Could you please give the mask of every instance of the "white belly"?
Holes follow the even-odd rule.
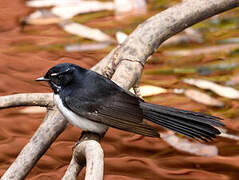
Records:
[[[83,117],[81,117],[73,112],[67,108],[64,107],[61,99],[59,95],[55,95],[54,93],[54,102],[58,108],[59,110],[68,121],[75,126],[79,127],[80,128],[85,131],[88,131],[102,134],[103,133],[105,132],[108,127],[105,125],[94,122]]]

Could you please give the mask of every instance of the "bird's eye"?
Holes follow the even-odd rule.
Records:
[[[60,80],[63,80],[63,75],[59,75],[56,77]]]
[[[50,74],[50,78],[53,83],[59,86],[64,86],[68,84],[73,78],[71,69],[67,69],[66,71],[60,72],[54,72]]]
[[[54,80],[55,79],[62,80],[63,79],[63,75],[62,75],[58,73],[52,73],[51,76]]]

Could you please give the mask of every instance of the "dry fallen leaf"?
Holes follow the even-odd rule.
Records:
[[[122,32],[118,31],[116,34],[116,38],[118,43],[121,44],[125,41],[128,36],[128,35]]]
[[[238,44],[226,44],[224,45],[218,45],[206,47],[193,49],[183,50],[165,51],[162,53],[166,56],[195,56],[209,54],[222,52],[226,53],[230,53],[233,50],[238,48],[239,46]]]
[[[143,85],[145,86],[140,86],[139,88],[141,96],[144,97],[152,96],[157,95],[161,93],[166,93],[167,91],[166,89],[159,87],[148,85]],[[129,90],[134,93],[133,89]]]
[[[27,1],[26,4],[27,6],[34,7],[47,7],[60,5],[62,6],[67,5],[71,5],[77,3],[78,3],[82,0],[29,0],[31,1]]]
[[[199,103],[200,103],[211,106],[222,107],[224,106],[224,103],[210,96],[205,93],[201,92],[197,90],[192,89],[188,89],[184,91],[184,94],[191,99]]]
[[[53,14],[53,13],[46,9],[40,9],[42,10],[38,10],[34,12],[28,16],[23,19],[22,22],[23,23],[25,24],[38,25],[53,24],[61,22],[62,20],[61,18]]]
[[[227,129],[221,127],[220,129],[219,127],[219,129],[221,133],[221,134],[218,135],[224,138],[230,139],[238,141],[239,140],[239,136],[232,134],[228,133],[227,130]]]
[[[130,13],[130,15],[135,14],[145,14],[147,11],[147,5],[145,0],[114,0],[115,8],[115,12],[117,16],[121,16],[125,14]]]
[[[217,156],[218,154],[218,150],[216,146],[212,145],[208,145],[197,142],[191,142],[187,139],[183,138],[180,138],[170,131],[166,133],[160,133],[161,138],[169,144],[178,150],[190,153],[191,154],[202,156],[212,157],[213,156]]]
[[[43,11],[47,11],[60,19],[69,19],[73,17],[78,14],[88,13],[93,12],[105,10],[114,10],[114,3],[110,2],[89,1],[71,0],[50,0],[46,1],[40,0],[34,0],[27,2],[27,5],[33,7],[39,7],[50,6],[54,6],[51,10],[43,9]]]
[[[65,50],[68,52],[86,51],[93,51],[102,49],[106,48],[111,44],[107,42],[97,42],[99,43],[83,44],[77,44],[69,45],[65,46]]]
[[[69,19],[73,17],[78,14],[80,14],[94,12],[106,10],[114,10],[114,3],[110,2],[89,1],[80,1],[80,2],[70,5],[60,5],[56,6],[51,9],[52,13],[64,19]]]
[[[239,136],[227,133],[222,132],[219,136],[230,139],[235,140],[239,141],[237,140],[239,140]]]
[[[188,28],[181,33],[177,35],[173,36],[164,42],[163,41],[162,46],[167,46],[180,44],[185,43],[190,43],[192,42],[201,43],[203,42],[203,38],[201,34],[197,31],[192,28]]]
[[[197,79],[184,79],[183,82],[192,85],[197,86],[198,88],[211,90],[212,91],[221,96],[224,97],[232,99],[238,99],[239,97],[239,91],[233,88],[219,85],[213,82],[207,80]]]
[[[92,28],[76,23],[70,22],[65,22],[67,23],[62,23],[61,25],[64,30],[69,33],[76,35],[93,40],[101,42],[114,42],[114,39],[112,38],[108,35],[104,33],[98,29]]]

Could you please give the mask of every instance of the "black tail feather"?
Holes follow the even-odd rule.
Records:
[[[193,136],[198,138],[201,139],[201,137],[206,137],[206,138],[211,140],[211,137],[216,137],[215,134],[214,134],[199,130],[197,128],[193,128],[189,126],[186,126],[182,123],[175,122],[170,120],[169,121],[165,118],[156,117],[148,116],[147,115],[144,117],[152,122],[167,128],[170,129],[171,129],[182,134],[186,135],[185,133],[193,135]],[[203,138],[202,140],[204,140]],[[158,120],[155,120],[156,119]],[[179,131],[180,129],[180,132]]]
[[[224,125],[220,120],[222,120],[220,118],[213,116],[207,115],[202,113],[194,112],[163,106],[142,102],[140,105],[143,110],[144,114],[144,118],[152,122],[161,126],[177,132],[186,136],[193,138],[200,139],[204,141],[211,140],[216,137],[217,134],[220,134],[220,131],[215,127],[220,127]]]

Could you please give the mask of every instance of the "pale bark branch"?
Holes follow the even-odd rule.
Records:
[[[85,180],[103,180],[104,157],[103,149],[101,147],[100,142],[99,144],[100,138],[97,134],[90,133],[86,133],[81,138],[80,142],[75,146],[73,155],[69,166],[62,180],[76,180],[79,173],[86,163],[86,171]]]
[[[180,4],[170,8],[152,17],[137,27],[136,29],[117,50],[117,54],[116,64],[118,64],[117,68],[112,78],[117,84],[126,89],[128,89],[137,82],[141,75],[143,69],[142,64],[144,64],[150,55],[154,53],[161,43],[175,34],[194,24],[219,13],[239,6],[239,0],[185,0]],[[61,114],[56,110],[50,111],[47,117],[43,123],[39,128],[30,141],[21,152],[15,161],[2,177],[2,180],[9,179],[23,179],[29,172],[38,160],[44,153],[50,145],[63,130],[67,123]],[[114,50],[92,69],[102,74],[104,67],[111,64],[114,54]],[[75,169],[76,174],[78,174],[76,167]],[[13,106],[21,105],[19,103]],[[135,60],[135,62],[131,61]]]
[[[0,109],[12,107],[23,106],[38,106],[49,107],[53,107],[53,93],[24,93],[22,94],[17,94],[5,96],[0,97]]]
[[[74,153],[73,152],[72,158],[68,167],[62,179],[63,180],[77,180],[78,175],[80,172],[85,166],[85,159],[81,161],[84,163],[79,164],[77,161],[75,156],[77,155]]]

